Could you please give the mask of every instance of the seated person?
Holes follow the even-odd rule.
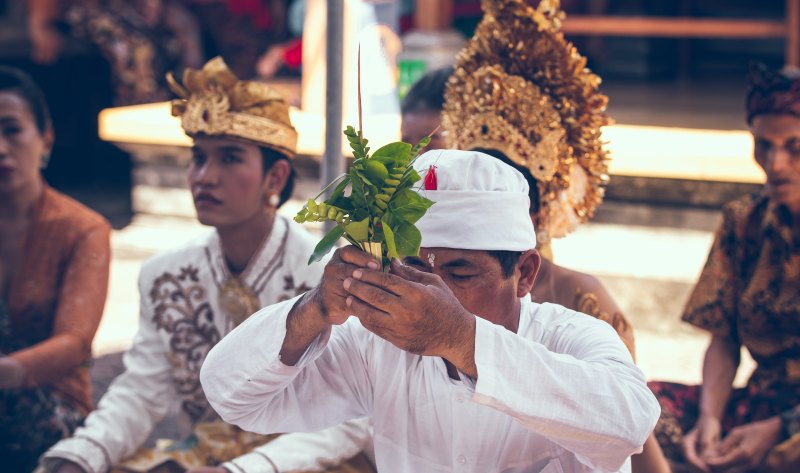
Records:
[[[28,472],[34,469],[41,454],[54,443],[73,432],[92,408],[89,369],[92,342],[102,316],[107,291],[110,259],[109,224],[102,217],[70,198],[50,188],[43,180],[41,170],[47,165],[54,138],[48,107],[38,86],[21,70],[0,66],[0,455],[3,471]]]
[[[169,91],[163,78],[166,72],[179,70],[185,67],[198,67],[203,61],[200,29],[195,19],[184,6],[182,1],[170,0],[28,0],[29,13],[28,26],[32,59],[39,63],[52,63],[58,60],[66,41],[65,33],[89,42],[99,50],[108,62],[111,68],[115,92],[114,102],[118,105],[127,105],[161,101],[169,98]]]
[[[608,324],[558,305],[534,303],[529,297],[540,263],[529,209],[528,188],[524,177],[508,165],[474,151],[435,150],[418,157],[413,166],[426,179],[435,165],[437,186],[419,190],[436,203],[417,224],[422,235],[420,256],[392,262],[391,273],[380,272],[378,262],[354,247],[340,248],[327,266],[321,283],[305,294],[261,310],[223,339],[209,354],[201,371],[201,382],[211,405],[224,419],[248,430],[262,433],[313,430],[367,415],[372,419],[378,471],[568,472],[627,471],[628,456],[639,451],[659,416],[657,403],[623,343]]]
[[[290,298],[318,284],[323,267],[306,264],[317,240],[295,223],[276,214],[278,207],[289,199],[294,183],[294,172],[290,160],[295,154],[297,135],[290,122],[288,107],[278,92],[264,84],[238,80],[219,57],[206,64],[202,70],[188,70],[183,84],[172,83],[180,99],[173,102],[173,112],[182,117],[183,130],[193,138],[193,158],[187,174],[199,221],[214,228],[212,233],[183,247],[153,257],[144,264],[139,279],[141,314],[138,333],[124,358],[125,370],[114,382],[74,436],[55,445],[44,456],[43,464],[48,471],[101,473],[116,467],[128,472],[173,471],[263,472],[321,470],[359,453],[365,436],[366,420],[357,420],[319,434],[329,439],[303,453],[266,443],[270,438],[245,432],[220,421],[208,404],[199,380],[200,368],[209,350],[227,333],[261,307]],[[172,408],[179,411],[183,424],[191,427],[187,437],[164,448],[138,450],[156,425]],[[363,458],[356,458],[357,465],[365,464]]]
[[[649,384],[662,404],[663,413],[655,432],[675,471],[751,472],[800,472],[800,279],[800,71],[794,69],[775,73],[757,65],[752,72],[747,101],[747,120],[755,142],[755,160],[766,174],[767,182],[761,191],[729,203],[723,210],[723,218],[704,268],[684,311],[683,320],[711,332],[711,340],[705,355],[702,386],[690,386],[661,382]],[[745,388],[733,389],[732,384],[739,364],[741,346],[747,347],[757,365]]]

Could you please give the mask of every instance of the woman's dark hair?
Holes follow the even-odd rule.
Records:
[[[401,106],[401,114],[427,112],[442,112],[444,104],[444,94],[448,80],[454,71],[453,67],[446,67],[430,71],[424,75],[414,83],[402,101]]]
[[[492,156],[511,166],[518,171],[522,173],[529,185],[530,210],[529,211],[530,214],[537,214],[540,209],[540,199],[537,180],[532,175],[528,169],[513,162],[503,153],[497,150],[493,149],[476,148],[472,150],[487,154]]]
[[[263,170],[264,176],[268,172],[275,163],[280,160],[288,160],[287,156],[273,149],[261,146],[259,147],[262,156]],[[290,172],[285,185],[281,191],[278,207],[282,206],[287,201],[291,198],[295,184],[296,174],[291,162],[289,162],[290,168]]]
[[[17,94],[27,103],[34,117],[38,129],[40,133],[44,133],[51,128],[51,120],[49,110],[43,94],[41,90],[29,75],[19,69],[5,66],[0,66],[0,92],[11,92]]]

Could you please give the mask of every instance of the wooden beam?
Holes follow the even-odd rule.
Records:
[[[569,15],[563,23],[563,31],[567,34],[576,35],[665,37],[744,38],[783,38],[799,34],[797,26],[791,32],[788,23],[778,20],[741,20],[663,17],[634,17]],[[796,9],[800,4],[800,0],[787,0],[787,8],[792,4]]]

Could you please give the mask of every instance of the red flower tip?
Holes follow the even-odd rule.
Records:
[[[435,173],[436,165],[431,165],[425,176],[424,181],[424,190],[437,190],[437,185],[438,187],[436,172]]]

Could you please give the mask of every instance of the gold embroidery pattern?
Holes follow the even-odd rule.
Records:
[[[611,325],[618,334],[628,350],[635,359],[635,347],[632,332],[630,325],[622,314],[618,312],[610,313],[602,311],[599,300],[596,294],[583,292],[577,288],[575,298],[575,310],[594,317]]]
[[[173,367],[173,379],[178,394],[182,397],[181,408],[195,421],[203,417],[210,409],[199,381],[199,374],[201,366],[211,348],[219,341],[221,337],[214,323],[214,313],[209,303],[206,289],[199,283],[198,268],[191,266],[182,268],[177,276],[166,271],[155,280],[149,295],[154,308],[152,320],[158,330],[162,330],[170,335],[170,361]]]
[[[250,287],[243,283],[236,277],[232,277],[223,282],[219,287],[219,304],[221,309],[232,321],[234,326],[238,326],[251,315],[256,312],[262,307],[256,294]]]

